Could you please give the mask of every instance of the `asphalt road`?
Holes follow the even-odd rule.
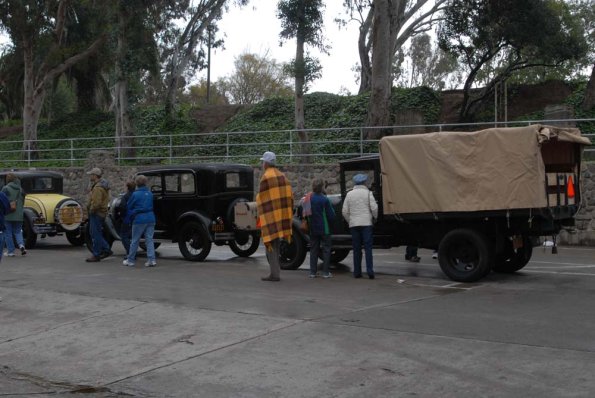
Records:
[[[183,262],[175,245],[167,244],[160,248],[157,268],[144,268],[140,258],[135,269],[121,266],[123,250],[116,242],[116,255],[99,263],[85,263],[86,250],[69,246],[62,237],[42,240],[26,257],[3,258],[0,269],[0,396],[53,396],[75,392],[88,397],[136,396],[143,397],[595,397],[595,248],[561,248],[556,256],[547,249],[536,248],[532,261],[522,271],[512,275],[492,274],[478,283],[462,284],[447,280],[429,251],[419,251],[423,261],[416,265],[404,261],[403,248],[375,251],[377,280],[353,279],[350,274],[351,256],[333,271],[333,279],[309,279],[307,269],[283,271],[280,283],[260,282],[268,269],[262,247],[252,258],[236,258],[227,247],[215,247],[205,263]]]

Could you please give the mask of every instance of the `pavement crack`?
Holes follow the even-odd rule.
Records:
[[[262,338],[271,334],[286,330],[298,325],[302,324],[307,321],[299,320],[295,320],[288,324],[267,330],[254,336],[252,336],[209,350],[175,361],[150,368],[134,374],[104,383],[102,386],[106,387],[159,370],[192,360],[207,355],[239,345]]]
[[[145,302],[140,302],[140,303],[130,307],[116,311],[112,312],[104,313],[83,318],[59,324],[49,328],[43,329],[43,330],[9,339],[0,342],[0,346],[1,345],[12,342],[17,341],[31,337],[36,336],[52,331],[68,326],[82,322],[107,316],[110,316],[126,312],[134,309],[149,303]]]

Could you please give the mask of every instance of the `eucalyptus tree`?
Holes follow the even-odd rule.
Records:
[[[308,82],[319,76],[321,68],[317,60],[305,56],[305,46],[309,45],[319,49],[324,52],[328,51],[322,35],[323,23],[323,14],[324,4],[322,0],[280,0],[277,5],[277,16],[281,22],[281,28],[280,37],[282,42],[295,38],[296,42],[296,55],[289,69],[295,80],[295,128],[302,143],[302,154],[309,153],[308,136],[304,130],[305,126],[304,111],[304,92]],[[300,158],[304,162],[308,161],[308,157],[304,156]]]
[[[3,108],[0,115],[3,113],[4,118],[13,119],[21,118],[23,106],[23,55],[19,48],[11,44],[4,46],[0,55],[0,102]]]
[[[52,80],[77,63],[87,58],[96,52],[105,41],[107,36],[103,32],[89,41],[70,46],[65,46],[66,26],[70,21],[76,21],[76,8],[84,1],[68,0],[48,0],[43,2],[31,0],[5,0],[0,3],[0,29],[7,33],[12,43],[22,51],[23,57],[23,94],[24,98],[23,111],[23,128],[24,150],[31,150],[31,157],[38,157],[37,148],[38,124],[45,96]],[[96,24],[102,24],[101,13],[97,12]],[[95,2],[89,5],[94,6]]]
[[[179,19],[183,21],[182,24],[171,22],[161,38],[165,60],[165,111],[167,116],[172,117],[178,89],[184,73],[199,68],[204,62],[204,51],[196,51],[203,45],[208,45],[207,38],[209,30],[216,31],[216,23],[222,16],[227,7],[231,5],[246,5],[249,0],[198,0],[192,1],[185,0],[177,2],[180,9]]]
[[[577,19],[569,11],[567,4],[560,0],[527,0],[523,1],[509,0],[502,1],[484,0],[450,0],[438,33],[441,48],[457,56],[460,62],[464,64],[468,70],[463,90],[463,98],[459,115],[459,121],[468,121],[478,105],[491,96],[496,85],[505,80],[517,71],[529,68],[542,67],[557,67],[570,60],[576,60],[585,56],[587,49],[583,28]],[[477,95],[471,96],[471,89],[475,87],[478,77],[496,61],[501,65],[493,69],[491,77]]]

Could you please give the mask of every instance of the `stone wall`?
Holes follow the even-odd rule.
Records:
[[[106,178],[112,187],[112,194],[120,193],[125,191],[125,182],[133,177],[143,167],[127,166],[117,166],[112,154],[108,152],[97,151],[92,154],[87,161],[85,167],[74,167],[51,169],[64,173],[64,192],[86,204],[89,180],[85,172],[93,167],[98,167],[102,169]],[[562,232],[559,238],[561,243],[595,246],[595,163],[590,163],[583,166],[581,182],[582,206],[576,217],[576,231],[572,233]],[[321,178],[328,183],[326,191],[331,194],[340,192],[339,171],[339,165],[292,165],[281,167],[291,182],[297,200],[311,189],[311,183],[314,178]],[[257,187],[260,176],[260,169],[255,169],[255,187]]]

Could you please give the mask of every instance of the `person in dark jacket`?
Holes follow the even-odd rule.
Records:
[[[310,235],[310,278],[315,278],[317,274],[318,255],[320,250],[322,250],[323,256],[323,278],[331,278],[332,275],[329,270],[331,247],[331,225],[335,218],[335,213],[328,198],[323,193],[323,181],[320,179],[315,179],[312,184],[313,191],[309,198],[311,213],[308,218],[308,222]]]
[[[121,222],[119,233],[123,247],[124,247],[127,255],[128,255],[130,247],[131,241],[132,225],[125,222],[125,220],[127,213],[127,204],[133,192],[135,191],[136,185],[134,181],[129,181],[126,183],[127,191],[121,198],[118,206],[116,210],[116,216],[117,220]]]
[[[24,203],[25,195],[18,177],[12,173],[7,173],[6,178],[7,184],[2,188],[2,192],[8,197],[9,202],[12,202],[16,205],[14,211],[7,213],[4,219],[5,232],[6,236],[5,241],[7,249],[7,256],[12,257],[15,255],[15,247],[14,240],[16,240],[17,246],[20,250],[22,256],[27,253],[24,245],[23,232],[24,208]]]
[[[127,203],[127,214],[124,222],[132,224],[132,240],[127,258],[123,261],[123,265],[133,267],[135,266],[136,253],[141,239],[144,236],[148,259],[145,265],[147,267],[152,267],[156,266],[156,260],[153,237],[156,220],[153,210],[153,196],[149,189],[146,187],[147,177],[143,175],[139,175],[135,178],[136,188]]]
[[[10,202],[7,196],[2,192],[0,192],[0,262],[2,259],[3,250],[5,238],[4,230],[5,232],[5,219],[4,221],[5,215],[9,212],[10,206]]]

